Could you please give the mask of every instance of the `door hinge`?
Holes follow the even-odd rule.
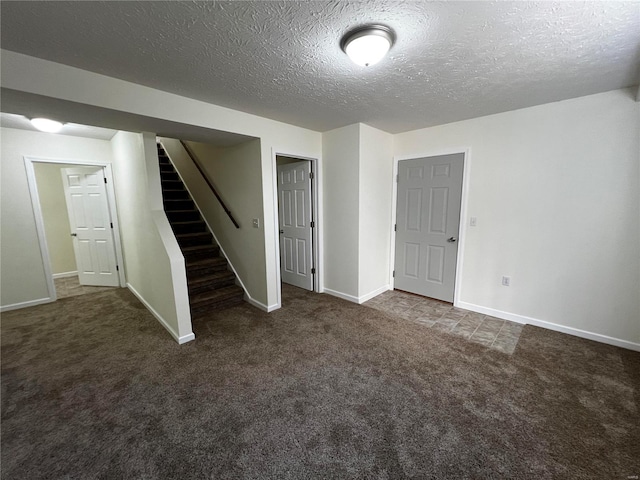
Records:
[[[394,231],[397,231],[397,224],[394,224]]]
[[[119,267],[120,266],[116,265],[116,271],[119,271]]]
[[[104,179],[104,183],[107,184],[107,180],[105,176]]]
[[[315,274],[316,273],[316,269],[314,268],[312,268],[311,271],[312,274]]]
[[[314,177],[314,173],[312,172],[310,172],[309,177],[311,179],[315,178]]]
[[[110,223],[110,228],[113,229],[113,223]]]
[[[313,221],[310,222],[310,227],[313,228],[315,228],[315,222]]]
[[[396,177],[396,183],[399,183],[399,174],[397,174]]]
[[[396,274],[395,269],[392,274],[392,277],[395,278],[395,272]]]

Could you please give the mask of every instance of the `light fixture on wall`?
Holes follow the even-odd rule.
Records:
[[[349,32],[342,37],[340,44],[341,48],[349,57],[353,62],[361,66],[370,66],[376,64],[384,57],[395,41],[395,34],[390,28],[382,25],[365,25]]]
[[[53,133],[57,133],[62,129],[63,125],[62,123],[57,121],[45,118],[34,118],[30,120],[33,126],[39,130],[44,132]]]

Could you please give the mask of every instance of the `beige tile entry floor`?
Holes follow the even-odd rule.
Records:
[[[397,290],[385,292],[364,303],[364,305],[375,309],[449,333],[460,336],[472,342],[509,354],[514,353],[523,325],[470,311],[456,308],[451,304]]]
[[[54,283],[58,299],[91,293],[95,293],[115,288],[118,287],[101,287],[80,285],[78,277],[74,276],[75,277],[67,277],[54,279]]]

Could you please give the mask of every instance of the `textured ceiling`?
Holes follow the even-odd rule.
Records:
[[[12,2],[1,1],[1,48],[108,75],[181,95],[321,131],[359,122],[395,133],[639,84],[640,44],[640,2],[566,2],[395,2],[371,0],[364,2],[341,1],[279,2],[274,1],[202,2]],[[353,65],[338,47],[343,32],[368,22],[383,23],[393,28],[398,38],[387,59],[367,69]]]

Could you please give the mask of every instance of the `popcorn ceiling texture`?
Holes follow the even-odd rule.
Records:
[[[394,133],[635,85],[639,82],[640,46],[640,3],[634,2],[395,2],[370,0],[366,2],[145,2],[1,2],[1,48],[69,65],[227,107],[321,131],[361,122]],[[395,30],[398,38],[387,59],[368,69],[354,65],[339,48],[340,36],[355,26],[372,22],[386,24]]]

